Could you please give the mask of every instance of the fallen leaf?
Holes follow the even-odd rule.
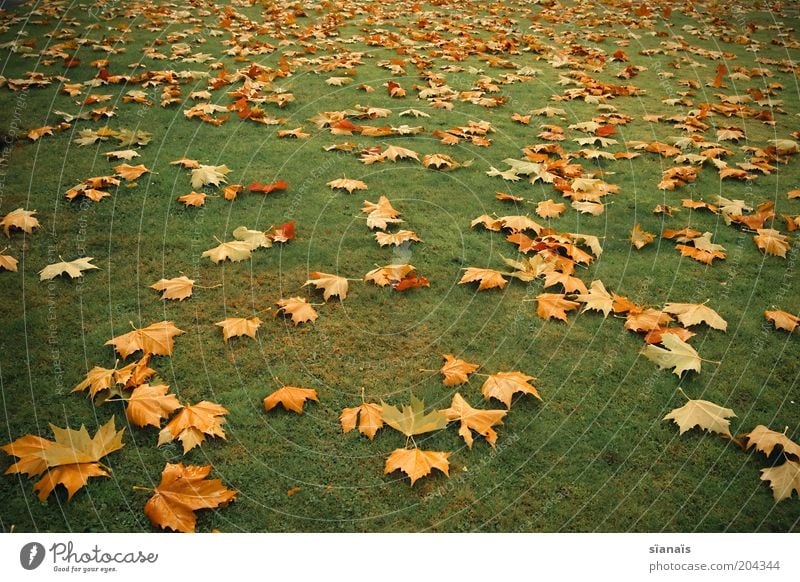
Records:
[[[399,223],[404,221],[398,218],[400,214],[397,210],[393,208],[389,200],[384,196],[380,196],[378,203],[373,203],[365,200],[361,211],[367,214],[367,224],[368,228],[373,229],[385,230],[390,223]]]
[[[308,275],[312,278],[305,282],[303,286],[314,285],[316,289],[320,289],[324,290],[323,297],[326,302],[332,297],[338,297],[341,301],[347,297],[348,289],[348,280],[341,276],[329,274],[321,272],[312,272]]]
[[[9,455],[18,457],[18,461],[6,470],[6,474],[24,473],[31,477],[45,473],[33,487],[40,500],[44,501],[59,483],[67,489],[69,501],[79,489],[87,484],[90,477],[110,476],[105,467],[98,462],[101,458],[123,447],[122,438],[125,429],[116,432],[114,416],[108,422],[97,430],[94,437],[90,437],[88,432],[84,426],[77,430],[49,425],[54,436],[54,441],[31,435],[24,436],[0,448]]]
[[[776,502],[790,498],[795,491],[800,495],[800,462],[793,460],[788,460],[780,465],[768,468],[761,469],[761,481],[770,481],[770,486],[773,491],[773,496]]]
[[[508,409],[511,409],[512,398],[515,393],[520,392],[533,395],[536,398],[541,401],[542,399],[538,391],[529,381],[537,379],[516,370],[511,372],[501,372],[488,376],[481,389],[481,391],[487,401],[492,397],[505,404]]]
[[[228,318],[214,324],[222,328],[224,341],[226,344],[231,337],[236,337],[246,335],[256,340],[256,333],[262,322],[257,316],[250,318]]]
[[[201,207],[205,204],[206,194],[192,191],[188,194],[177,197],[177,201],[181,202],[187,207]]]
[[[445,362],[440,371],[444,378],[443,382],[445,386],[456,386],[468,382],[470,374],[476,371],[481,366],[457,358],[450,354],[442,354]]]
[[[497,434],[491,427],[497,424],[502,424],[502,420],[508,411],[498,410],[485,410],[472,408],[459,393],[455,393],[450,408],[442,411],[449,421],[460,421],[459,435],[463,438],[467,445],[471,450],[473,442],[472,431],[486,438],[487,442],[494,448],[497,438]]]
[[[449,453],[445,452],[423,451],[415,448],[413,449],[395,449],[387,459],[384,470],[384,474],[388,474],[400,469],[410,478],[412,488],[416,480],[429,474],[433,469],[437,469],[449,476],[449,463],[448,461]]]
[[[501,289],[509,282],[503,278],[503,274],[493,269],[487,269],[470,267],[465,269],[466,271],[459,282],[459,284],[463,284],[473,282],[479,282],[478,291],[497,287]]]
[[[67,262],[62,261],[47,266],[39,272],[40,281],[49,280],[61,275],[66,274],[72,279],[82,276],[83,271],[99,268],[91,263],[93,257],[84,257]]]
[[[182,407],[177,398],[174,394],[168,394],[169,386],[165,385],[156,385],[142,384],[134,389],[128,400],[126,410],[126,416],[131,423],[139,427],[149,426],[160,427],[162,420],[167,418],[176,410]]]
[[[674,334],[665,334],[662,338],[662,343],[666,348],[662,348],[654,345],[647,345],[639,352],[644,356],[658,365],[660,369],[672,368],[675,375],[680,377],[682,373],[688,370],[693,370],[700,374],[702,359],[692,347]]]
[[[0,269],[4,269],[15,273],[18,269],[18,260],[10,255],[0,254]]]
[[[225,165],[216,166],[206,165],[200,165],[197,167],[193,167],[191,174],[191,188],[198,189],[208,185],[218,186],[222,183],[227,183],[226,176],[231,170]],[[193,166],[184,166],[188,168]]]
[[[182,444],[184,454],[204,441],[206,435],[215,437],[226,438],[222,425],[226,422],[222,415],[228,414],[228,410],[218,404],[208,401],[201,401],[194,405],[185,405],[160,432],[157,445],[159,447],[172,441],[177,438]]]
[[[209,257],[211,261],[218,263],[223,262],[227,259],[233,262],[239,262],[251,258],[252,245],[248,242],[239,240],[228,242],[222,242],[217,246],[202,253],[201,257]]]
[[[303,406],[306,400],[311,400],[319,402],[316,390],[312,389],[290,386],[284,386],[270,394],[265,398],[263,403],[266,411],[270,411],[280,403],[286,411],[293,411],[299,414],[303,414]]]
[[[162,473],[160,484],[152,490],[153,495],[146,503],[144,511],[153,525],[164,529],[168,528],[180,532],[189,533],[195,531],[196,523],[195,510],[223,507],[235,499],[237,492],[226,488],[219,479],[206,479],[212,470],[212,465],[198,466],[167,463]]]
[[[790,247],[789,242],[791,238],[774,229],[757,229],[757,233],[754,237],[754,241],[759,249],[769,255],[786,258],[786,254]]]
[[[400,230],[395,233],[391,233],[379,232],[375,233],[375,239],[381,247],[389,245],[400,246],[407,242],[413,241],[416,242],[423,242],[414,231],[406,230]]]
[[[645,310],[630,310],[627,316],[624,328],[630,331],[639,332],[648,332],[662,327],[672,322],[671,316],[663,311],[650,308]]]
[[[300,297],[295,297],[288,299],[281,299],[276,303],[284,314],[290,315],[295,325],[308,322],[313,322],[318,318],[318,314],[314,309],[312,305],[308,304],[306,300]]]
[[[566,209],[566,205],[562,203],[556,203],[551,199],[537,203],[536,214],[543,218],[558,218]]]
[[[362,181],[344,178],[336,179],[329,182],[326,184],[332,189],[340,189],[345,190],[349,193],[351,193],[355,190],[367,190],[368,188],[367,184]]]
[[[164,321],[152,324],[144,328],[134,330],[125,334],[115,337],[108,341],[103,345],[112,345],[122,358],[126,358],[134,352],[141,350],[146,354],[159,355],[171,355],[174,347],[174,337],[186,332],[177,328],[172,321]]]
[[[365,274],[364,281],[372,282],[381,287],[398,284],[405,277],[416,269],[413,265],[403,264],[395,264],[377,268]]]
[[[714,432],[731,437],[728,418],[736,416],[733,410],[725,408],[708,401],[689,399],[684,406],[674,409],[665,416],[662,420],[673,420],[680,428],[680,435],[696,426],[708,432]]]
[[[162,293],[161,300],[182,300],[188,298],[192,295],[194,281],[185,276],[182,276],[170,279],[161,279],[149,287]]]
[[[244,226],[240,226],[233,230],[232,235],[236,240],[248,243],[253,250],[260,248],[271,248],[273,244],[272,238],[265,232],[257,230],[251,230]]]
[[[151,171],[142,164],[135,166],[131,166],[128,164],[124,163],[114,167],[116,175],[121,177],[127,181],[134,181],[145,173],[149,173]]]
[[[536,296],[537,306],[537,314],[540,319],[557,319],[567,322],[567,311],[576,310],[581,306],[579,302],[566,299],[564,294],[550,293],[543,293]]]
[[[769,310],[764,312],[764,317],[773,323],[776,329],[781,329],[792,333],[800,324],[800,317],[782,310]]]
[[[668,303],[663,307],[663,312],[676,315],[678,321],[685,327],[704,323],[711,327],[725,332],[727,328],[727,323],[717,312],[703,304],[675,303]]]
[[[440,411],[434,410],[426,414],[425,410],[424,401],[418,399],[412,394],[410,400],[410,405],[403,405],[401,410],[392,405],[381,402],[381,415],[384,422],[409,437],[445,428],[448,422],[446,416]]]
[[[356,428],[357,419],[359,432],[372,440],[379,429],[383,427],[384,423],[382,419],[382,407],[376,404],[366,402],[357,407],[343,409],[339,419],[341,424],[343,433],[347,433]]]
[[[605,318],[614,310],[613,305],[614,301],[611,295],[606,289],[601,280],[596,280],[591,283],[588,293],[576,295],[574,298],[577,302],[584,304],[584,311],[591,310],[603,312]]]
[[[7,237],[10,237],[10,229],[15,228],[21,230],[28,234],[32,233],[33,229],[39,227],[41,223],[32,215],[36,214],[36,210],[30,211],[19,208],[5,215],[0,222]]]
[[[792,457],[796,461],[800,460],[800,445],[791,440],[783,433],[774,431],[763,425],[758,425],[752,431],[741,436],[742,439],[747,443],[744,447],[746,451],[755,446],[756,450],[763,453],[768,457],[772,455],[776,447],[781,447],[784,454]]]
[[[648,244],[652,243],[655,238],[654,234],[641,230],[640,226],[637,222],[634,226],[631,232],[630,237],[631,243],[639,250]]]

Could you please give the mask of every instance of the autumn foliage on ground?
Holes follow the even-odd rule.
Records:
[[[0,106],[8,113],[2,141],[0,287],[4,295],[0,382],[6,414],[3,528],[136,531],[427,530],[707,531],[796,530],[800,487],[796,240],[800,222],[800,147],[796,15],[754,10],[746,3],[636,2],[317,2],[92,3],[88,11],[52,0],[0,12]]]

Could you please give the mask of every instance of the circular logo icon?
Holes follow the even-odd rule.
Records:
[[[20,552],[20,562],[23,568],[27,570],[33,570],[40,566],[45,557],[45,549],[43,545],[37,542],[30,542],[23,546]]]

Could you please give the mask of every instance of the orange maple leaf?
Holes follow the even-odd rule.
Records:
[[[449,476],[449,463],[448,458],[450,453],[446,452],[424,451],[416,449],[395,449],[387,459],[384,470],[385,475],[391,473],[397,470],[401,470],[408,475],[411,481],[411,487],[420,478],[430,474],[433,469],[437,469]]]
[[[359,432],[372,440],[379,429],[383,427],[384,423],[382,419],[382,406],[366,402],[357,407],[343,409],[339,419],[341,424],[343,433],[347,433],[356,428],[357,419]]]
[[[181,532],[195,532],[196,516],[194,511],[201,509],[208,509],[224,506],[235,499],[237,492],[226,488],[219,479],[206,479],[212,469],[212,465],[200,466],[167,463],[162,473],[160,485],[153,489],[136,487],[136,489],[152,490],[153,495],[145,505],[144,511],[152,524],[163,529],[169,528]]]
[[[296,412],[298,414],[303,414],[303,406],[306,400],[313,400],[319,402],[316,390],[312,389],[290,386],[283,386],[266,397],[263,402],[265,410],[269,411],[276,407],[278,404],[282,404],[284,409]]]
[[[537,379],[516,370],[511,372],[502,372],[491,375],[489,375],[483,385],[481,390],[486,400],[493,398],[501,401],[510,409],[513,395],[518,392],[530,394],[541,401],[542,399],[537,389],[527,382]]]
[[[184,454],[205,440],[205,435],[216,436],[225,440],[226,436],[222,426],[226,421],[222,416],[228,414],[228,410],[218,404],[207,401],[202,401],[196,404],[184,406],[159,434],[158,446],[171,442],[176,438],[182,442]]]
[[[134,330],[125,334],[115,337],[108,341],[103,345],[113,345],[116,351],[124,358],[137,351],[142,350],[145,354],[160,355],[172,355],[174,344],[174,337],[186,333],[179,329],[170,321],[164,321],[159,323],[155,323],[143,328]]]
[[[567,300],[565,294],[549,293],[543,293],[536,296],[537,306],[537,315],[542,319],[550,319],[554,318],[567,322],[567,311],[575,310],[580,307],[580,303],[571,300]]]
[[[445,386],[456,386],[468,382],[470,374],[476,371],[480,366],[461,359],[457,358],[451,354],[442,354],[445,362],[440,371],[444,378],[443,382]]]

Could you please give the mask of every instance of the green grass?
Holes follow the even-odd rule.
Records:
[[[411,87],[424,82],[409,62],[406,77],[392,77],[375,63],[405,56],[392,49],[340,42],[378,27],[404,34],[417,17],[405,10],[400,17],[369,25],[360,15],[342,19],[339,39],[306,58],[363,50],[352,85],[329,88],[324,80],[345,70],[316,74],[305,64],[279,83],[297,98],[282,111],[268,104],[266,110],[313,134],[309,140],[278,139],[273,128],[233,118],[219,128],[184,118],[182,106],[150,107],[118,101],[131,86],[108,85],[90,92],[112,94],[117,116],[104,122],[78,121],[68,130],[32,143],[22,135],[29,129],[60,121],[54,111],[78,112],[77,99],[59,93],[59,83],[21,93],[0,88],[1,130],[21,132],[5,157],[0,216],[18,207],[37,210],[42,226],[31,235],[12,234],[6,252],[20,259],[19,273],[0,272],[0,373],[5,443],[28,433],[51,437],[48,425],[97,428],[115,414],[118,426],[127,424],[122,403],[99,406],[71,390],[93,365],[111,367],[116,359],[106,340],[136,327],[167,319],[188,333],[177,338],[174,356],[154,358],[151,364],[183,403],[209,399],[228,408],[227,441],[212,439],[184,456],[176,443],[156,448],[157,430],[126,427],[125,448],[105,458],[113,478],[94,479],[69,502],[61,488],[42,504],[25,475],[0,478],[2,531],[153,531],[142,510],[148,494],[131,488],[157,484],[165,462],[213,464],[215,475],[240,492],[236,502],[221,510],[200,512],[198,531],[797,531],[800,512],[797,497],[777,504],[758,470],[774,462],[696,429],[683,435],[662,417],[685,400],[676,389],[735,409],[732,432],[743,433],[761,423],[800,438],[797,338],[767,325],[761,313],[774,307],[799,313],[795,245],[786,260],[760,254],[750,234],[725,225],[720,216],[685,209],[668,219],[651,214],[656,203],[678,206],[684,196],[712,200],[717,193],[755,205],[773,199],[778,213],[800,214],[800,202],[785,197],[800,181],[796,160],[749,184],[720,180],[707,165],[695,183],[666,193],[655,188],[671,161],[647,153],[631,161],[579,161],[587,171],[604,170],[620,190],[602,216],[590,217],[568,209],[551,228],[600,236],[604,255],[577,275],[646,305],[706,301],[729,322],[727,334],[700,327],[690,343],[706,358],[722,362],[680,379],[638,356],[642,338],[623,329],[623,319],[571,313],[568,324],[538,319],[533,301],[543,284],[512,281],[502,291],[457,284],[465,266],[503,269],[502,257],[516,256],[503,234],[468,228],[476,215],[533,214],[534,206],[494,200],[499,189],[537,201],[561,196],[549,185],[503,182],[484,173],[536,142],[539,122],[566,126],[598,115],[596,106],[579,101],[553,103],[560,72],[531,52],[498,56],[541,71],[530,81],[500,87],[509,103],[493,110],[457,101],[452,111],[430,109]],[[431,373],[449,351],[481,365],[484,372],[519,370],[535,376],[544,401],[518,398],[500,429],[496,451],[479,438],[470,452],[452,427],[416,440],[425,449],[451,451],[450,479],[438,473],[410,485],[400,473],[383,475],[385,459],[405,438],[386,428],[372,441],[353,433],[342,436],[337,415],[362,397],[401,404],[413,393],[433,407],[447,408],[454,392]],[[585,20],[538,21],[537,39],[548,42],[541,27],[578,35],[576,43],[612,54],[630,30],[640,36],[623,49],[644,71],[628,82],[614,78],[619,62],[591,75],[603,82],[637,85],[648,93],[610,102],[634,121],[618,128],[616,152],[629,140],[663,140],[682,133],[670,126],[642,121],[642,114],[683,115],[692,107],[668,107],[660,99],[684,90],[678,79],[695,79],[703,85],[691,100],[717,102],[709,82],[719,62],[687,51],[649,57],[637,54],[681,34],[690,48],[731,52],[728,66],[760,67],[744,45],[691,35],[683,26],[712,27],[702,14],[683,14],[676,8],[670,29],[654,18],[656,37],[614,13],[591,29]],[[205,64],[141,58],[144,68],[128,69],[157,38],[166,42],[155,48],[169,55],[168,34],[190,29],[186,21],[147,31],[140,13],[123,18],[128,3],[110,4],[117,16],[88,31],[82,26],[96,22],[82,4],[46,3],[70,9],[29,23],[1,18],[0,45],[22,30],[43,50],[51,30],[67,27],[96,41],[127,22],[126,52],[111,56],[111,73],[163,69],[210,71],[209,63],[220,61],[229,72],[248,65],[223,54],[230,33],[215,38],[219,16],[197,16],[199,29],[184,41],[215,59]],[[273,315],[277,299],[299,295],[320,304],[321,295],[301,286],[311,270],[358,278],[374,267],[402,259],[415,265],[432,287],[400,293],[353,281],[347,300],[321,306],[316,324],[298,326]],[[72,143],[79,130],[106,126],[149,131],[154,137],[135,160],[154,171],[97,204],[66,201],[63,192],[85,178],[114,172],[102,154],[118,148],[113,140],[84,148]],[[265,196],[244,192],[233,203],[212,196],[203,209],[185,209],[174,198],[191,190],[188,171],[168,163],[182,156],[230,167],[229,183],[288,181],[290,189]],[[391,118],[364,121],[369,125],[424,125],[424,135],[402,138],[335,137],[306,120],[318,112],[349,109],[357,104],[393,108]],[[241,225],[262,229],[291,219],[297,221],[297,240],[254,253],[251,261],[218,266],[199,256]],[[773,128],[754,120],[714,117],[712,123],[746,128],[748,145],[764,147],[770,138],[791,138],[800,104],[795,77],[772,67],[774,78],[740,83],[721,92],[733,94],[779,81],[784,111]],[[727,260],[707,266],[680,256],[667,239],[635,251],[627,237],[636,222],[649,232],[688,226],[708,232],[729,251]],[[473,165],[443,174],[409,161],[364,166],[355,155],[322,151],[322,146],[347,140],[370,146],[394,143],[424,154],[442,152]],[[387,196],[424,241],[406,252],[379,248],[360,215],[361,202]],[[86,46],[76,51],[83,64],[67,70],[0,48],[1,75],[14,80],[30,70],[86,82],[97,73],[88,62],[106,56]],[[278,386],[274,379],[319,390],[320,403],[308,404],[304,415],[262,409],[262,399]],[[430,133],[480,119],[493,123],[492,147],[442,146]],[[74,281],[39,282],[37,272],[60,257],[93,256],[100,269]],[[183,273],[202,285],[187,302],[161,302],[148,285]],[[262,318],[257,341],[239,337],[225,344],[215,322],[233,316]],[[541,7],[527,3],[495,5],[495,20],[508,15],[523,34]],[[533,118],[530,127],[511,122],[511,115],[550,104],[566,109],[564,119]],[[770,44],[774,30],[758,29],[759,57],[796,59],[797,51]],[[754,12],[729,21],[798,26],[796,15]],[[370,190],[347,195],[324,184],[343,175],[366,181]],[[479,75],[467,71],[442,75],[456,90],[468,90]],[[471,56],[459,64],[495,78],[506,72]],[[409,91],[406,99],[390,99],[381,84],[395,79]],[[421,5],[426,9],[470,16],[469,4]],[[474,406],[481,402],[479,377],[459,389]],[[213,91],[213,102],[227,105],[235,84]],[[278,67],[281,52],[252,57],[260,65]],[[432,115],[418,120],[396,114],[413,106]],[[202,80],[181,86],[184,98],[208,84]],[[579,132],[567,130],[566,150],[576,151]],[[310,8],[300,28],[327,14]],[[589,29],[609,37],[597,43],[582,37]],[[260,22],[260,7],[236,7]],[[738,162],[746,159],[735,143],[725,142]],[[257,40],[279,45],[271,34],[257,34]],[[475,36],[486,39],[492,33],[476,25]],[[588,20],[605,9],[582,9]],[[359,91],[360,82],[375,86],[375,93]]]

